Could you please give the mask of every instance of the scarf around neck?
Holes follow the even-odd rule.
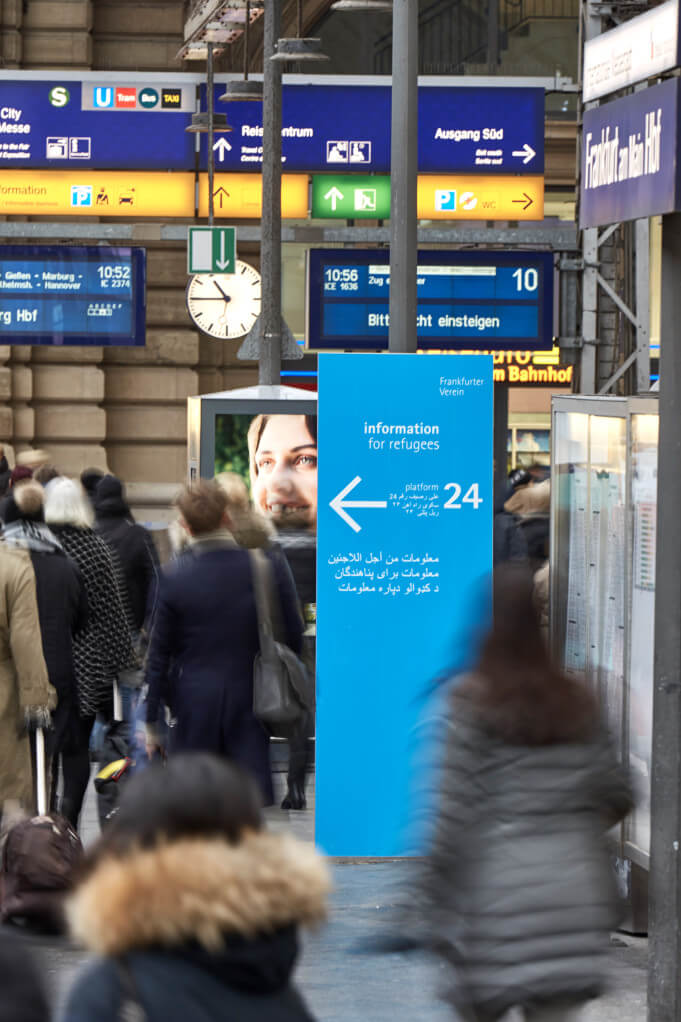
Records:
[[[4,526],[2,536],[3,540],[10,546],[35,552],[50,553],[62,552],[63,548],[58,539],[45,523],[32,521],[24,519],[18,519]]]

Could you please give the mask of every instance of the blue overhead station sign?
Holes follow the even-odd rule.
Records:
[[[169,75],[168,84],[135,84],[110,82],[36,81],[0,80],[0,169],[106,169],[193,170],[195,163],[193,138],[185,132],[195,105],[196,85],[173,85]]]
[[[672,212],[678,209],[681,203],[681,169],[677,156],[679,136],[680,79],[674,78],[660,84],[584,112],[583,126],[580,216],[580,227],[591,227]]]
[[[426,172],[542,173],[544,168],[544,92],[541,88],[420,86],[419,91],[419,171]],[[389,86],[361,85],[283,85],[282,152],[285,171],[390,172],[391,93]],[[257,170],[262,162],[262,104],[250,102],[229,102],[227,116],[234,130],[214,143],[218,170]],[[207,141],[202,137],[202,164],[205,169]],[[215,107],[225,87],[215,87]],[[202,104],[205,108],[205,88],[202,92]]]
[[[492,438],[493,406],[492,359],[488,356],[351,355],[319,357],[319,435],[317,586],[317,691],[316,840],[327,854],[341,856],[392,856],[413,853],[407,832],[409,800],[418,779],[414,737],[437,678],[467,662],[482,623],[477,584],[492,568]]]
[[[472,252],[426,251],[419,253],[417,285],[417,326],[418,347],[425,350],[534,350],[553,348],[553,256],[549,253],[527,252]],[[390,270],[388,250],[339,250],[311,249],[308,256],[308,297],[307,348],[319,351],[384,350],[388,347]]]
[[[102,345],[142,346],[145,342],[145,279],[146,255],[143,249],[97,247],[1,246],[0,251],[0,344]]]

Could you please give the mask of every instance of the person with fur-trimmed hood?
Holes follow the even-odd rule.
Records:
[[[124,792],[119,810],[88,860],[83,878],[67,909],[74,938],[100,956],[74,983],[61,1022],[117,1022],[127,1017],[153,1022],[310,1022],[313,1018],[291,980],[298,952],[298,927],[322,922],[330,880],[324,862],[313,847],[286,835],[268,833],[263,827],[259,797],[255,781],[237,767],[209,754],[192,753],[170,759],[166,767],[155,765],[133,777]]]

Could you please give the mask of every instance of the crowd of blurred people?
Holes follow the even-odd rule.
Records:
[[[52,807],[77,827],[90,778],[94,724],[111,735],[123,718],[126,765],[133,765],[93,848],[88,850],[68,910],[71,933],[99,957],[72,989],[63,1022],[218,1020],[304,1022],[313,1018],[292,982],[300,926],[322,922],[330,883],[325,865],[312,847],[266,830],[261,812],[274,801],[268,735],[253,712],[253,666],[260,644],[258,599],[253,577],[252,551],[259,550],[269,568],[279,636],[293,652],[304,655],[304,606],[314,603],[315,549],[313,524],[292,530],[292,515],[275,524],[254,508],[243,480],[229,473],[185,487],[177,499],[173,557],[162,569],[150,532],[134,521],[121,479],[91,468],[76,479],[61,475],[44,452],[29,452],[11,470],[2,452],[0,486],[0,810],[13,802],[33,810],[35,782],[30,736],[35,727],[46,728]],[[616,896],[604,842],[605,831],[631,808],[630,788],[601,724],[596,699],[554,665],[542,636],[543,618],[536,592],[547,585],[549,481],[531,469],[513,473],[497,504],[494,525],[494,610],[492,624],[471,673],[454,684],[445,717],[446,749],[440,775],[440,802],[419,881],[395,922],[406,941],[443,957],[449,978],[445,995],[465,1022],[497,1022],[513,1007],[535,1022],[578,1019],[584,1003],[601,992],[608,932],[617,922]],[[10,969],[17,990],[26,967],[27,997],[12,1022],[47,1019],[39,985],[13,946],[0,944],[0,984]],[[290,735],[291,765],[284,808],[305,807],[306,740],[312,721],[304,718]],[[122,713],[113,705],[116,691],[122,695]]]

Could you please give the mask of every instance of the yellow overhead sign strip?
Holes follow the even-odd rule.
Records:
[[[544,178],[540,175],[519,176],[509,175],[467,175],[419,175],[417,190],[417,214],[419,219],[444,220],[542,220],[544,216]]]
[[[214,179],[214,209],[216,218],[257,219],[261,218],[262,202],[262,178],[260,174],[240,173],[217,174]],[[295,219],[306,219],[308,215],[309,178],[307,174],[283,174],[281,192],[282,218]],[[208,216],[208,176],[201,173],[199,195],[199,217]]]
[[[194,175],[189,173],[140,172],[118,171],[0,171],[0,214],[96,216],[149,217],[192,217],[194,213]]]

